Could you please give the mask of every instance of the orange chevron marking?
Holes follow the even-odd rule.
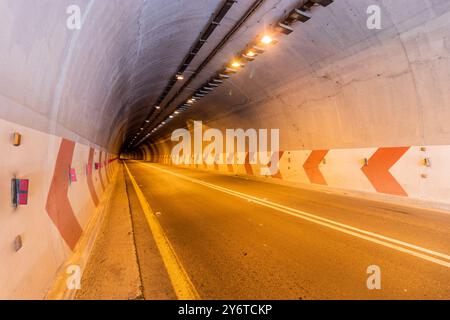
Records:
[[[246,155],[244,166],[245,170],[247,175],[254,175],[252,165],[250,164],[250,160],[252,156],[253,158],[253,153],[247,152]]]
[[[75,143],[66,139],[62,139],[56,162],[53,176],[48,195],[46,205],[46,211],[58,230],[61,236],[67,244],[73,251],[82,233],[82,229],[75,215],[68,197],[69,183],[68,169],[71,165],[75,147]]]
[[[379,148],[372,156],[369,160],[367,166],[363,166],[361,169],[376,190],[377,192],[387,194],[402,196],[409,196],[406,192],[389,171],[410,148],[411,147],[393,147],[389,148]]]
[[[306,173],[311,183],[315,184],[328,185],[320,170],[319,167],[320,164],[328,153],[330,150],[313,150],[305,162],[303,166]]]

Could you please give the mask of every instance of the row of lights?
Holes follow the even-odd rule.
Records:
[[[214,77],[206,84],[199,88],[193,96],[186,101],[179,105],[176,111],[162,122],[144,137],[147,138],[159,130],[181,113],[187,110],[199,100],[208,94],[230,77],[229,75],[236,73],[248,62],[254,61],[257,56],[265,52],[267,48],[278,43],[278,41],[273,34],[283,34],[288,35],[295,30],[290,25],[297,21],[304,23],[308,21],[311,17],[310,13],[312,6],[319,5],[326,7],[334,1],[332,0],[308,0],[299,8],[292,10],[286,18],[279,22],[272,32],[261,35],[255,43],[250,45],[229,63]],[[184,80],[184,75],[180,73],[176,75],[176,80],[180,81]],[[141,134],[139,131],[129,145],[131,147]],[[158,104],[154,109],[159,110],[162,109]],[[145,121],[149,124],[149,119]],[[143,131],[144,127],[139,129]]]
[[[237,73],[241,67],[245,66],[245,62],[241,59],[235,57],[220,73],[205,85],[198,89],[194,95],[180,105],[174,113],[156,127],[148,134],[145,136],[147,137],[156,132],[182,112],[187,110],[199,100],[211,92],[225,80],[229,78],[228,74]],[[253,61],[258,54],[265,52],[265,49],[256,45],[242,53],[242,57],[249,61]],[[268,34],[263,34],[260,38],[258,42],[260,45],[267,46],[276,44],[278,41],[274,39],[272,35]],[[183,78],[181,74],[178,79],[178,80],[182,80]],[[154,107],[159,110],[160,106]]]
[[[195,103],[200,99],[214,90],[214,88],[219,86],[219,84],[223,83],[223,79],[229,78],[230,77],[226,74],[237,73],[239,69],[246,64],[238,58],[234,58],[225,68],[222,73],[219,73],[217,78],[214,78],[206,85],[197,90],[197,93],[179,106],[175,112],[159,125],[152,130],[151,132],[145,136],[148,137],[152,134],[156,132],[160,129],[171,120],[182,112],[187,110]],[[248,61],[253,61],[258,53],[262,53],[266,51],[259,47],[255,47],[255,49],[250,49],[241,55]],[[260,43],[264,45],[270,45],[276,42],[271,35],[265,34],[260,38]],[[182,76],[179,77],[178,80],[182,80]],[[159,106],[155,107],[158,108]]]

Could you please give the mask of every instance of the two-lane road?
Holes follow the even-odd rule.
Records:
[[[377,202],[295,188],[252,179],[133,161],[128,161],[127,165],[157,217],[168,239],[201,298],[210,299],[394,299],[450,299],[450,215],[423,210],[396,206],[388,206]],[[381,271],[381,290],[371,290],[367,289],[368,266],[378,266]]]

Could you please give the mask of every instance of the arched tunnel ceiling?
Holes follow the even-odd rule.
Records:
[[[335,147],[428,142],[433,143],[448,142],[450,134],[441,119],[448,119],[450,111],[442,105],[449,105],[448,80],[449,39],[441,35],[450,32],[450,2],[446,0],[336,0],[331,6],[314,10],[312,19],[304,24],[297,24],[292,35],[280,37],[280,43],[266,52],[219,88],[148,141],[152,141],[191,120],[207,120],[212,127],[283,127],[288,134],[282,135],[282,147]],[[149,111],[214,13],[222,6],[223,1],[215,0],[39,0],[1,0],[0,5],[2,16],[0,36],[0,117],[41,130],[117,151],[125,140],[137,133]],[[266,0],[218,53],[187,89],[197,88],[248,44],[302,1],[294,0]],[[195,69],[234,25],[254,1],[237,1],[189,67],[188,72]],[[381,6],[383,26],[382,30],[370,30],[366,27],[367,7],[374,4]],[[67,7],[74,4],[80,7],[83,19],[82,29],[74,32],[66,27]],[[193,93],[186,89],[155,121],[160,122],[172,112],[173,108]],[[417,82],[418,72],[431,82]],[[388,132],[382,128],[391,124],[397,126]],[[430,85],[437,91],[430,95]],[[440,112],[440,120],[433,119]],[[377,78],[390,81],[377,82]]]
[[[304,24],[297,24],[293,33],[288,36],[279,36],[280,43],[256,59],[185,113],[179,116],[150,137],[145,143],[155,143],[161,137],[167,137],[174,128],[186,127],[191,120],[201,120],[211,127],[224,128],[280,128],[282,149],[391,146],[418,144],[446,144],[449,138],[446,122],[436,118],[437,113],[450,115],[449,109],[440,107],[449,103],[448,84],[450,65],[448,60],[450,52],[448,36],[450,29],[449,17],[450,3],[445,1],[378,1],[383,13],[381,30],[371,30],[366,27],[367,9],[374,1],[336,1],[327,8],[318,8],[312,12],[312,19]],[[262,8],[250,19],[246,25],[209,64],[205,72],[192,83],[192,88],[198,88],[214,73],[241,50],[268,26],[282,18],[293,3],[285,3]],[[157,123],[165,120],[179,103],[187,100],[192,92],[186,91],[175,102],[170,109],[159,117]],[[265,23],[261,23],[261,15],[265,16]],[[430,79],[428,84],[418,79]]]

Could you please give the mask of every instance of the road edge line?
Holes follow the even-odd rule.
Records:
[[[126,164],[124,164],[129,177],[137,196],[153,236],[155,242],[162,258],[174,290],[179,300],[200,300],[200,296],[190,279],[163,230],[163,229],[155,215],[153,213],[150,206],[143,193]]]

